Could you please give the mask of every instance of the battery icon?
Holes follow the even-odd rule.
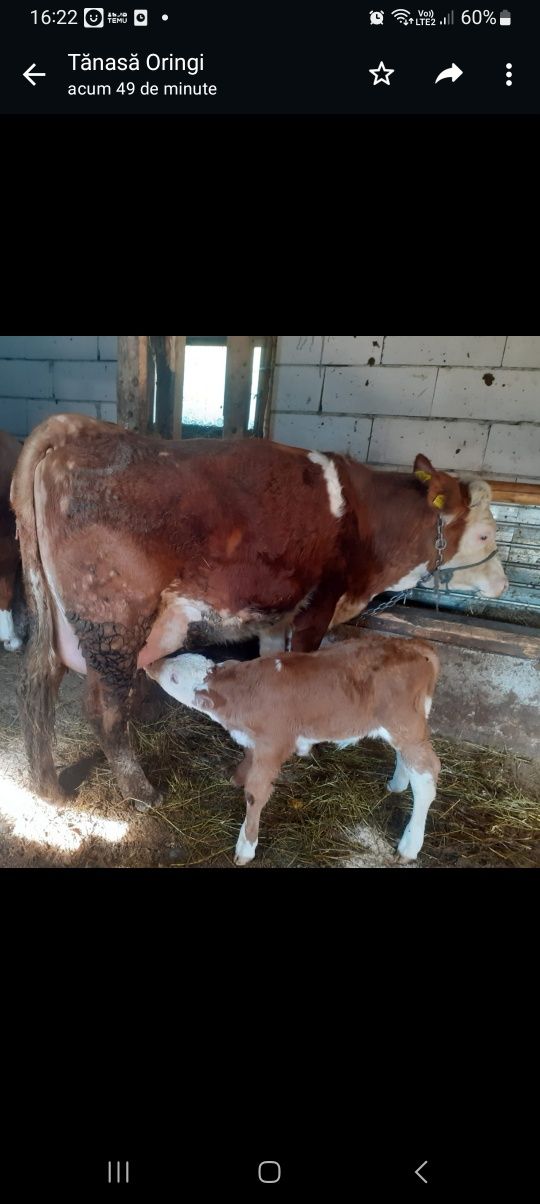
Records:
[[[500,24],[508,27],[511,23],[511,15],[510,11],[505,9],[506,10],[501,10],[500,15]]]

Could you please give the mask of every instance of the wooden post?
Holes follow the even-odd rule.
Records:
[[[148,391],[148,336],[118,336],[117,418],[118,424],[129,430],[147,433],[150,425],[150,411]]]
[[[155,367],[156,381],[156,408],[155,431],[164,438],[179,438],[181,434],[181,423],[185,346],[185,336],[150,336],[150,345]]]
[[[248,426],[253,365],[254,336],[227,336],[227,355],[223,423],[223,437],[241,438],[246,434]]]
[[[277,342],[277,336],[263,336],[261,346],[261,356],[258,387],[258,393],[256,407],[253,433],[255,437],[263,437],[268,436],[271,398]]]
[[[181,438],[182,430],[182,414],[185,360],[186,336],[173,336],[175,341],[175,366],[174,370],[175,374],[173,408],[173,424],[172,435],[173,439],[177,439]]]

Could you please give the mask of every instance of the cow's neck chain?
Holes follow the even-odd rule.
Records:
[[[363,618],[391,608],[401,601],[405,601],[415,589],[420,587],[432,578],[435,584],[436,609],[438,613],[441,581],[444,585],[446,594],[450,593],[449,584],[455,572],[479,566],[493,558],[497,553],[497,547],[480,561],[469,565],[459,565],[452,568],[442,568],[443,555],[447,542],[444,536],[442,515],[438,513],[437,518],[437,524],[435,544],[436,556],[434,569],[423,574],[414,586],[393,596],[389,601],[384,602],[365,612]]]

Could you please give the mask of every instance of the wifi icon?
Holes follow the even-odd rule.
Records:
[[[394,16],[396,20],[403,24],[411,23],[412,20],[410,11],[403,9],[397,9],[392,11],[392,15]]]

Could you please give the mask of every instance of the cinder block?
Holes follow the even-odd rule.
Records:
[[[276,364],[317,364],[321,361],[322,341],[322,336],[278,336],[276,352]]]
[[[47,418],[60,413],[85,414],[93,417],[97,417],[97,405],[89,403],[64,403],[28,401],[28,433],[41,422]]]
[[[102,420],[117,423],[117,403],[101,403],[100,408],[100,416]]]
[[[383,367],[326,368],[322,404],[322,411],[362,414],[428,415],[431,407],[437,374],[437,368],[417,369]]]
[[[537,419],[540,423],[540,371],[497,369],[491,370],[451,368],[441,368],[438,374],[432,410],[432,417],[478,418],[483,420],[524,421]]]
[[[274,388],[273,409],[280,410],[303,411],[318,411],[323,385],[324,371],[316,367],[277,366],[275,371],[274,378]]]
[[[503,367],[536,368],[540,368],[540,336],[508,336],[503,362]]]
[[[117,360],[118,356],[118,336],[98,336],[98,340],[99,360]]]
[[[484,469],[540,480],[540,425],[524,423],[514,425],[510,424],[494,423],[491,428],[485,456]]]
[[[375,365],[380,363],[383,340],[383,336],[323,336],[324,342],[322,354],[322,364],[353,365],[368,364],[371,359]]]
[[[298,414],[275,413],[272,420],[271,436],[275,441],[305,448],[309,450],[334,451],[352,455],[359,460],[366,460],[371,428],[371,418],[338,417],[308,414],[304,415]]]
[[[404,464],[411,468],[417,454],[422,453],[428,456],[436,468],[459,472],[463,469],[476,471],[482,467],[489,428],[488,424],[452,421],[447,422],[432,419],[428,422],[395,418],[374,418],[369,454],[369,462],[384,464]]]
[[[0,396],[12,397],[41,398],[52,397],[52,376],[50,364],[45,361],[36,362],[12,360],[0,360]]]
[[[501,365],[506,336],[385,336],[382,360],[382,364],[419,364],[477,366],[497,366]]]
[[[58,400],[81,401],[116,401],[116,388],[117,366],[115,362],[71,363],[56,361],[53,367],[53,377],[54,395]]]
[[[97,359],[97,336],[0,336],[0,358],[46,359]]]
[[[28,403],[26,399],[18,398],[2,398],[0,401],[0,430],[8,432],[16,436],[25,437],[28,432],[28,416],[27,411]]]

